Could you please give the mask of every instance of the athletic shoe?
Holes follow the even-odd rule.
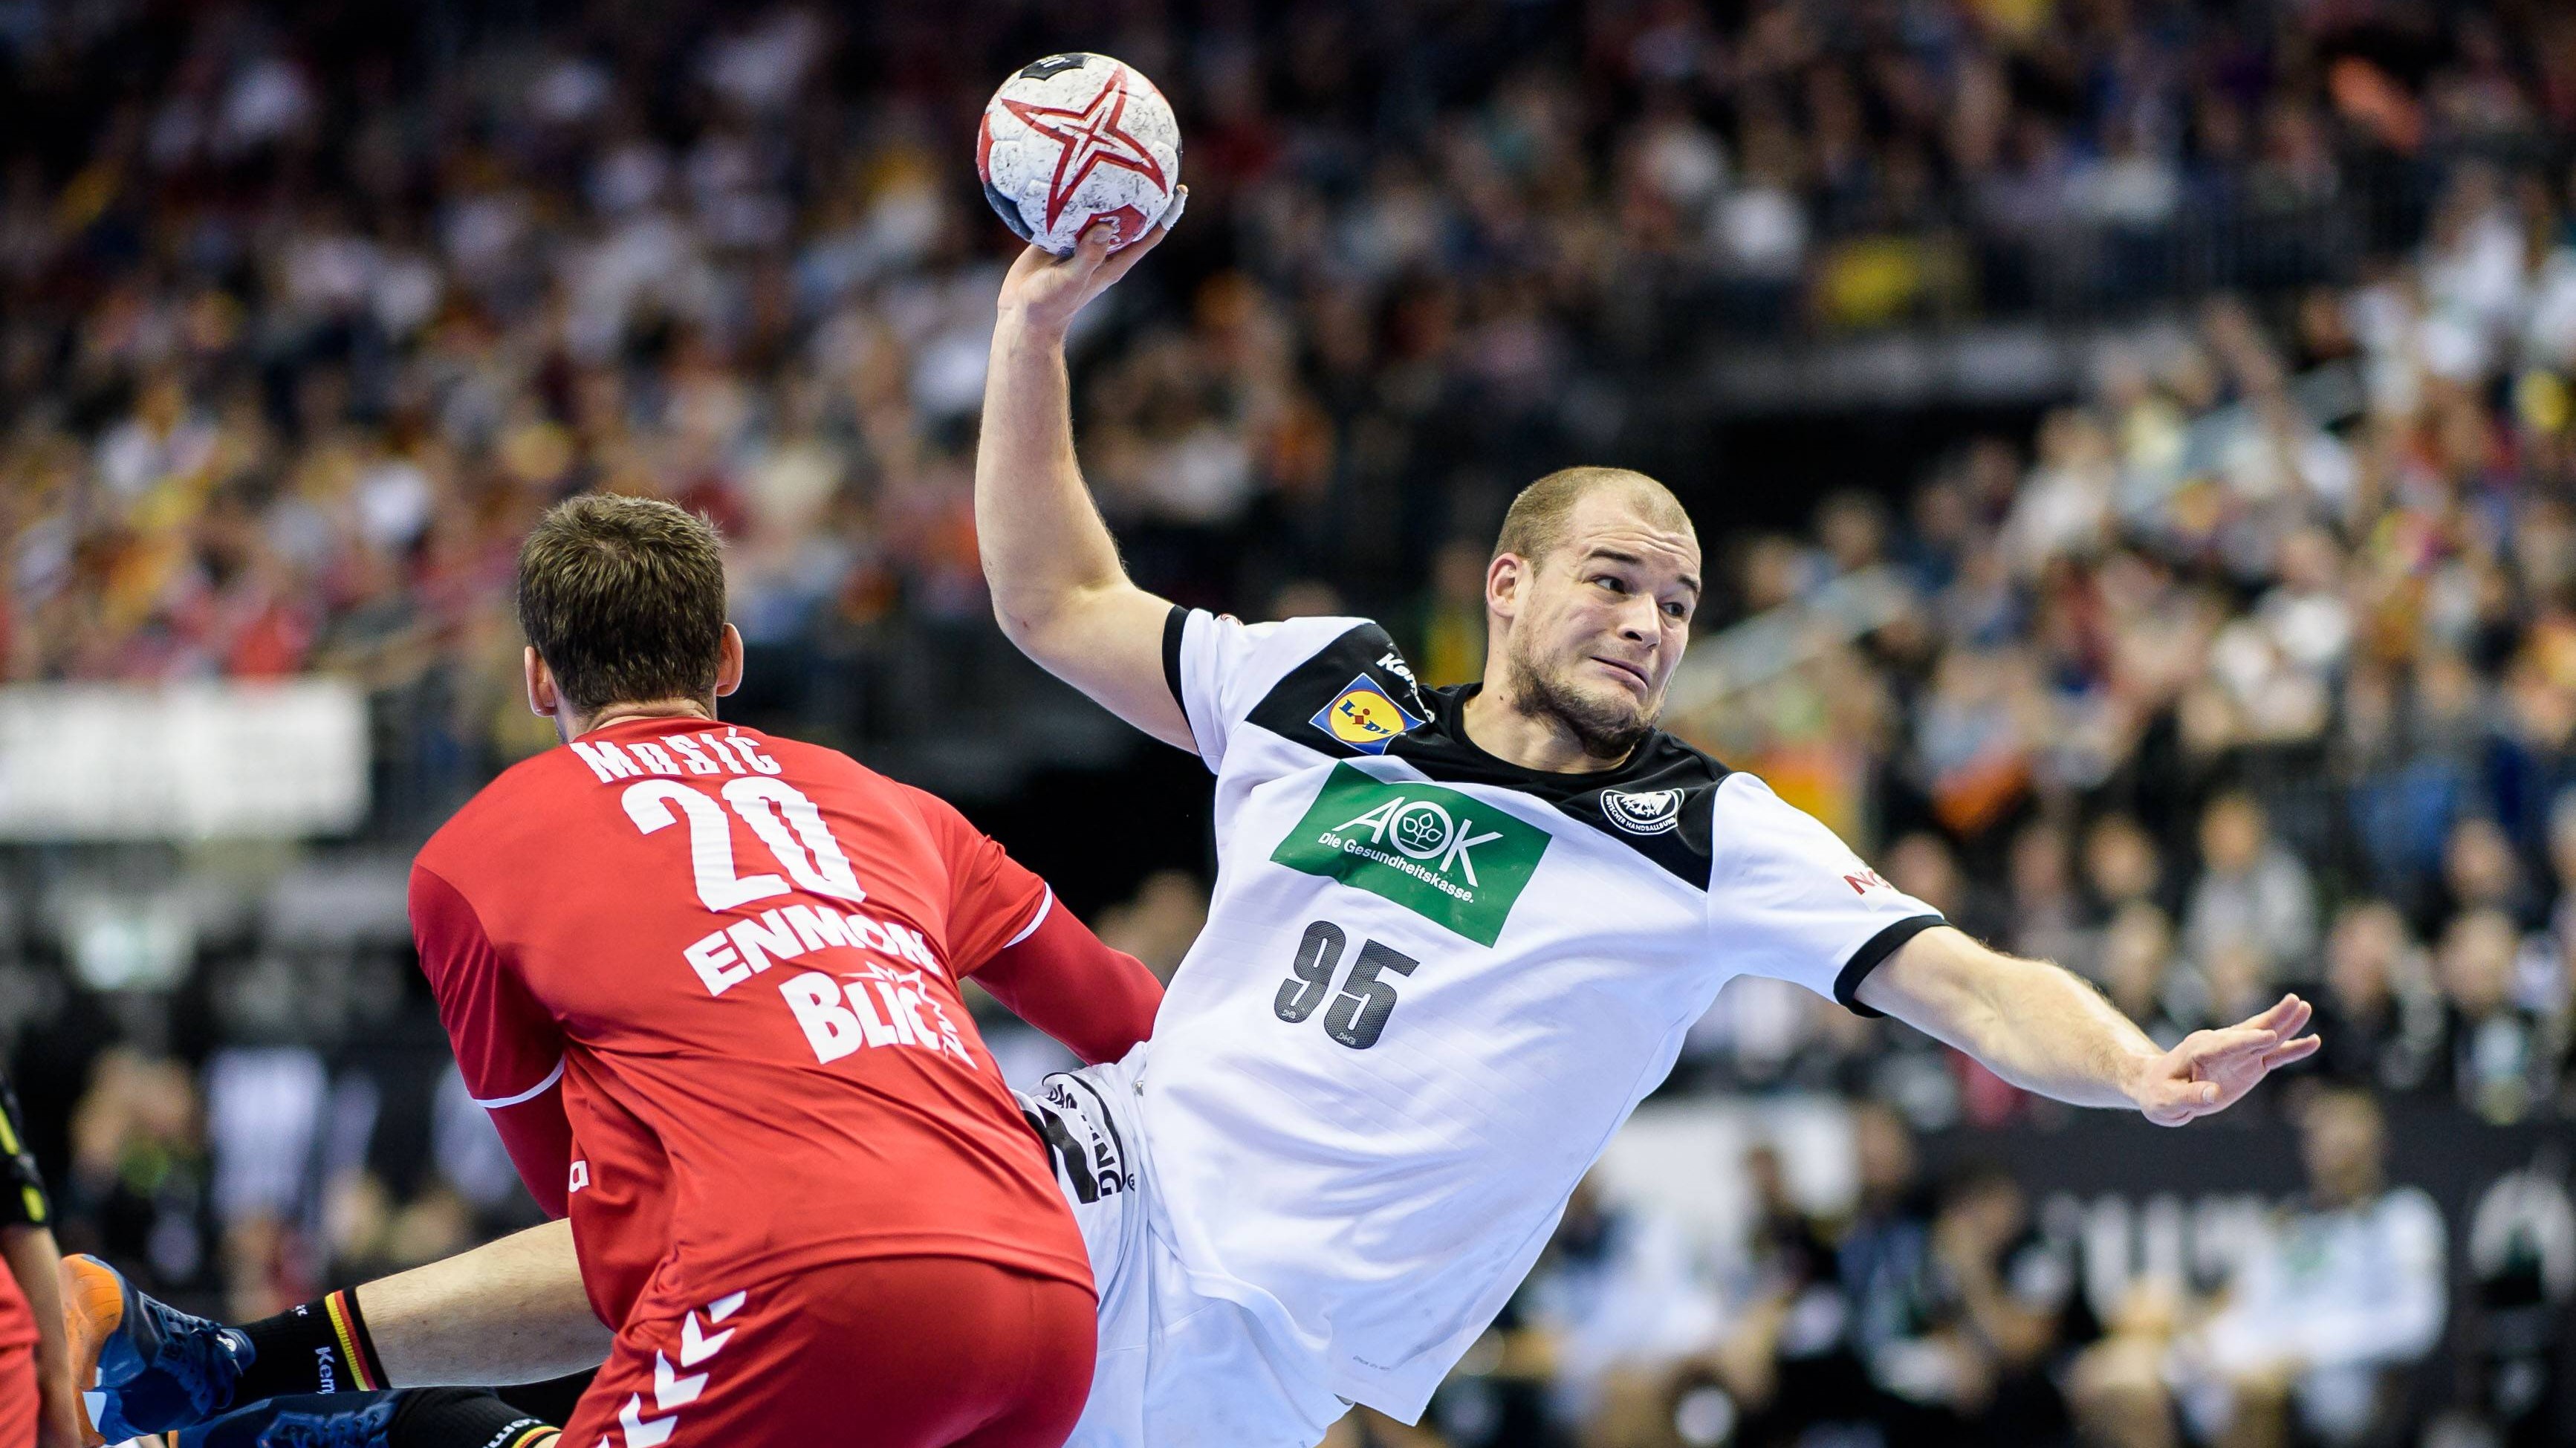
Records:
[[[176,1435],[177,1448],[387,1448],[390,1428],[400,1402],[399,1390],[280,1397],[255,1403],[186,1429]]]
[[[169,1307],[137,1289],[112,1267],[84,1254],[62,1259],[61,1279],[75,1374],[93,1430],[111,1444],[191,1426],[231,1407],[235,1382],[256,1355],[244,1333]]]

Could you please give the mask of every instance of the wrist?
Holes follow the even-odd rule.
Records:
[[[2124,1058],[2118,1077],[2120,1092],[2133,1108],[2144,1110],[2150,1100],[2150,1087],[2157,1077],[2163,1057],[2161,1053],[2149,1051],[2130,1051]]]
[[[1061,351],[1068,330],[1065,325],[1037,320],[1021,307],[1005,306],[997,312],[995,338],[996,350],[1013,349]]]

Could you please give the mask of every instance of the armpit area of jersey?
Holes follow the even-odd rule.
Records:
[[[50,1225],[52,1215],[50,1203],[23,1129],[23,1118],[16,1099],[5,1078],[0,1078],[0,1227]]]

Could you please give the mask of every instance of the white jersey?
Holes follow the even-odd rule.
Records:
[[[1762,784],[1659,732],[1617,771],[1576,775],[1529,771],[1486,754],[1460,728],[1468,688],[1422,691],[1380,627],[1360,619],[1313,618],[1260,626],[1177,608],[1165,635],[1165,668],[1215,786],[1219,867],[1206,926],[1170,985],[1144,1069],[1141,1113],[1161,1181],[1156,1221],[1197,1290],[1241,1305],[1337,1395],[1411,1420],[1538,1257],[1573,1187],[1641,1099],[1669,1072],[1685,1033],[1729,978],[1745,972],[1793,981],[1848,1004],[1862,976],[1940,915],[1879,879],[1830,831]]]

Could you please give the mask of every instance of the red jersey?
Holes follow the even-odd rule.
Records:
[[[963,1256],[1092,1286],[1084,1247],[1049,1167],[962,1002],[958,982],[1045,918],[1052,900],[1044,885],[938,798],[883,778],[836,752],[697,719],[635,719],[612,724],[512,768],[473,800],[420,851],[410,888],[414,930],[468,1089],[487,1108],[542,1096],[559,1076],[576,1151],[568,1198],[587,1277],[615,1278],[643,1253],[661,1260],[651,1290],[694,1303],[821,1263],[894,1256]],[[592,1290],[611,1324],[625,1317],[637,1287]],[[585,1211],[591,1176],[621,1183],[614,1209]]]

